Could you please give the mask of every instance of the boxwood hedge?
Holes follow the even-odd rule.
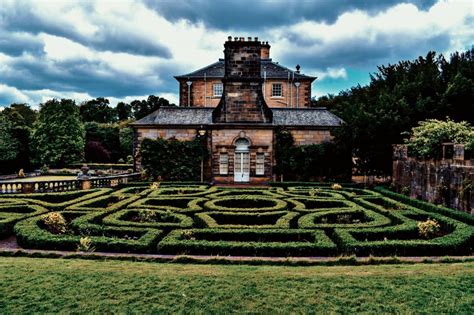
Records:
[[[158,244],[158,251],[168,254],[193,254],[216,255],[237,255],[260,256],[328,256],[336,254],[336,246],[323,231],[319,230],[312,231],[300,230],[265,230],[239,229],[233,230],[211,229],[192,229],[190,230],[175,230],[171,232]]]
[[[299,215],[297,212],[277,211],[267,212],[227,212],[216,211],[212,212],[205,212],[196,214],[196,221],[198,225],[210,228],[223,228],[240,229],[244,228],[253,229],[263,229],[274,228],[289,229],[291,220],[295,218]]]

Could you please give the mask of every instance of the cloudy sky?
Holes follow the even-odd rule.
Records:
[[[26,102],[34,106],[50,98],[72,98],[78,101],[96,97],[108,97],[114,104],[121,100],[128,101],[154,94],[176,101],[178,89],[173,75],[184,74],[211,63],[222,57],[223,43],[228,36],[253,36],[271,42],[271,58],[290,68],[300,63],[303,73],[319,77],[312,87],[316,96],[337,92],[357,84],[366,84],[377,65],[397,62],[402,59],[413,59],[432,50],[448,55],[452,52],[470,49],[474,43],[474,2],[469,0],[404,0],[312,0],[287,1],[269,0],[189,0],[84,1],[0,0],[0,107],[15,102]]]

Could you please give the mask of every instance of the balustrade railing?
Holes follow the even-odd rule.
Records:
[[[115,187],[121,184],[125,184],[132,180],[136,180],[140,179],[140,173],[129,174],[94,178],[85,179],[50,181],[14,182],[10,182],[0,183],[0,194],[32,193],[53,192],[60,192],[78,190],[82,190],[94,188]]]

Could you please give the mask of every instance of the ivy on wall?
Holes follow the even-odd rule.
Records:
[[[274,170],[277,175],[283,175],[284,180],[308,181],[317,180],[341,180],[350,179],[352,165],[350,152],[336,142],[328,142],[320,144],[306,145],[296,146],[291,132],[283,128],[278,128],[275,133],[275,155],[276,163]]]
[[[206,136],[198,136],[192,141],[180,141],[174,138],[168,140],[159,138],[155,140],[149,139],[143,139],[141,147],[142,166],[148,176],[152,179],[160,177],[164,180],[182,181],[191,180],[199,180],[201,173],[201,161],[208,158],[207,140]]]

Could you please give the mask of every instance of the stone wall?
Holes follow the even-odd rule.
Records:
[[[218,105],[221,98],[220,96],[214,96],[213,91],[213,85],[219,83],[223,84],[221,79],[215,79],[211,78],[204,81],[204,79],[192,79],[192,84],[190,90],[190,105],[198,107],[215,107]],[[188,106],[188,86],[185,79],[179,79],[180,93],[180,106],[184,107]]]
[[[400,145],[395,145],[394,150],[393,173],[392,182],[398,192],[408,194],[412,197],[468,212],[474,215],[474,167],[470,160],[464,160],[464,152],[458,145],[454,151],[459,155],[441,160],[420,160],[408,157],[406,146]],[[446,150],[451,152],[454,150]]]
[[[242,130],[236,129],[223,129],[219,130],[212,130],[211,138],[212,166],[212,174],[216,182],[230,183],[234,183],[234,165],[235,141],[240,138],[246,138],[250,143],[250,183],[257,183],[266,182],[272,179],[273,151],[273,129],[246,129]],[[228,175],[219,175],[219,159],[220,153],[228,153]],[[256,159],[257,153],[263,153],[265,157],[264,164],[264,175],[256,175]]]
[[[292,129],[290,131],[294,139],[295,145],[301,145],[320,144],[324,142],[328,142],[334,139],[329,130],[319,130],[297,129]]]
[[[288,83],[288,81],[283,79],[268,79],[263,83],[264,87],[262,91],[266,104],[271,108],[280,108],[284,107],[291,108],[309,108],[311,100],[311,80],[301,80],[299,89],[296,89],[294,83]],[[198,107],[216,107],[219,103],[221,97],[217,97],[213,95],[213,84],[222,83],[222,79],[212,79],[212,78],[205,81],[202,79],[192,79],[192,84],[190,90],[190,105]],[[180,98],[179,105],[184,107],[188,106],[188,87],[185,79],[179,79]],[[282,97],[272,97],[272,83],[282,83]],[[206,94],[207,99],[204,98]]]

